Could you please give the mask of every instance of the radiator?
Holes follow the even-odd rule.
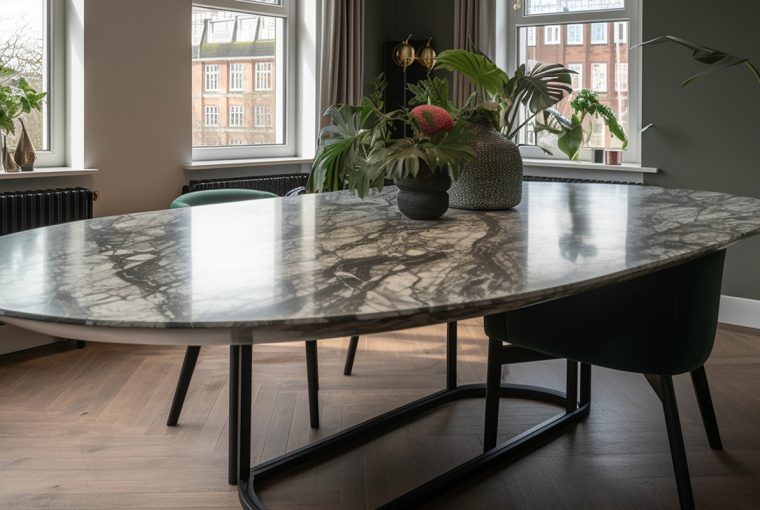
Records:
[[[183,194],[191,192],[216,189],[235,188],[239,188],[250,189],[269,192],[281,196],[285,195],[292,190],[306,185],[309,175],[307,174],[288,174],[284,175],[216,179],[198,180],[191,180],[188,185],[183,186],[182,192]]]
[[[93,192],[85,188],[66,188],[64,189],[54,189],[0,193],[0,235],[8,234],[29,229],[67,222],[93,218]]]

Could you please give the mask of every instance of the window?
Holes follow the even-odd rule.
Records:
[[[65,165],[65,65],[65,27],[64,4],[63,0],[2,0],[0,11],[0,65],[16,72],[10,79],[24,78],[37,92],[46,92],[47,96],[43,101],[42,111],[35,111],[21,116],[37,153],[37,167]],[[15,121],[16,134],[8,136],[7,143],[9,149],[14,148],[21,133],[20,123]],[[5,84],[5,79],[0,78],[0,84]]]
[[[536,44],[536,27],[528,27],[527,30],[527,45],[530,46],[535,46]]]
[[[229,112],[229,127],[242,127],[244,124],[244,110],[243,106],[235,105],[231,105]]]
[[[567,45],[583,45],[583,38],[584,28],[583,24],[572,24],[567,26]]]
[[[217,91],[219,87],[219,65],[215,64],[207,64],[204,69],[205,83],[205,91]]]
[[[620,92],[624,92],[628,91],[628,63],[616,63],[615,72],[615,90]]]
[[[525,15],[528,16],[546,14],[556,14],[572,12],[603,10],[621,9],[625,7],[625,0],[526,0],[525,5]]]
[[[243,68],[243,63],[232,63],[229,67],[229,91],[243,91],[244,87]]]
[[[591,26],[591,44],[607,44],[607,23],[592,23]]]
[[[547,45],[558,45],[560,42],[560,27],[561,26],[557,25],[544,26],[544,43]]]
[[[594,92],[607,92],[607,63],[591,63],[591,87]]]
[[[294,34],[302,25],[294,12],[291,20],[291,7],[297,2],[288,0],[204,0],[202,5],[193,5],[191,18],[192,28],[192,60],[193,80],[192,103],[193,127],[192,131],[193,160],[222,160],[244,158],[294,156],[297,149],[295,132],[307,132],[295,119],[309,114],[295,109],[292,105],[302,104],[295,98],[298,92],[308,96],[293,75],[302,65],[291,58],[290,50],[302,47]],[[298,51],[304,60],[311,58]],[[267,105],[264,110],[254,105]]]
[[[255,127],[260,128],[265,128],[270,127],[271,123],[271,111],[269,105],[255,105]]]
[[[625,22],[615,22],[614,27],[614,42],[617,44],[624,44],[628,42],[627,32],[628,24]]]
[[[640,79],[641,51],[628,51],[628,47],[634,46],[640,41],[642,0],[522,0],[516,9],[511,8],[515,2],[507,2],[508,7],[496,12],[506,18],[506,29],[497,35],[497,46],[505,51],[508,73],[521,64],[533,65],[537,63],[553,64],[559,62],[577,74],[571,75],[573,90],[592,89],[598,94],[600,102],[613,110],[629,138],[628,149],[623,153],[624,163],[640,163],[640,137],[638,130],[640,119]],[[556,147],[556,135],[526,127],[517,142],[527,143],[535,139],[536,143],[552,152],[549,156],[539,149],[530,147],[520,147],[521,152],[525,158],[567,159]],[[615,140],[603,131],[603,124],[594,124],[588,120],[583,129],[606,148],[618,147]],[[554,107],[567,117],[571,114],[570,98],[566,98]],[[530,32],[535,30],[542,42],[553,42],[554,46],[528,44]],[[557,34],[557,26],[564,27],[565,33]],[[589,157],[587,151],[582,151],[581,159]],[[529,120],[523,111],[523,121]],[[590,48],[583,45],[594,44]]]
[[[583,69],[584,65],[581,63],[569,63],[566,67],[571,70],[576,72],[577,74],[571,75],[572,82],[572,86],[573,90],[580,90],[584,88],[583,73]]]
[[[257,62],[255,65],[255,73],[256,91],[269,91],[272,87],[272,64],[268,62]]]
[[[207,127],[215,127],[219,125],[219,106],[213,105],[215,106],[205,106],[205,110],[204,125]]]

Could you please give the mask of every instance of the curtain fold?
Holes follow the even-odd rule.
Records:
[[[320,117],[332,104],[359,104],[363,95],[364,75],[364,22],[365,0],[322,0],[322,24],[321,37],[322,59],[320,85]]]
[[[496,0],[455,0],[454,33],[454,42],[455,48],[468,49],[470,42],[493,60],[495,56],[496,26]],[[455,104],[461,106],[475,89],[460,73],[454,73],[453,80],[453,100]]]

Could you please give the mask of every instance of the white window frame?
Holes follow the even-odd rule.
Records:
[[[559,45],[561,40],[561,25],[548,25],[543,27],[544,37],[544,45]],[[549,36],[552,34],[552,37]]]
[[[626,44],[628,41],[628,28],[625,22],[615,22],[613,25],[613,39],[614,43],[619,44]],[[622,37],[619,37],[619,28],[622,32]]]
[[[254,90],[258,92],[267,92],[272,90],[272,78],[273,62],[256,62],[254,65],[254,80],[255,86]]]
[[[204,64],[203,72],[204,92],[219,92],[219,84],[220,64]]]
[[[279,114],[275,120],[275,129],[283,132],[283,144],[210,147],[192,147],[192,161],[221,161],[266,158],[285,158],[294,157],[300,152],[310,152],[314,150],[311,138],[316,138],[316,107],[313,114],[297,105],[308,105],[317,99],[303,96],[314,88],[310,76],[301,77],[298,72],[306,67],[298,62],[301,58],[313,64],[311,57],[301,53],[301,49],[308,45],[300,43],[298,37],[299,30],[311,29],[310,23],[315,14],[309,3],[301,0],[281,0],[281,5],[257,3],[243,0],[198,0],[192,4],[198,7],[218,9],[275,17],[283,19],[284,37],[277,39],[277,49],[284,57],[273,64],[277,79],[281,81],[283,87],[273,87],[276,92],[276,109],[285,111],[281,119]],[[312,115],[315,122],[311,125]],[[306,121],[298,122],[298,118]],[[301,19],[302,11],[305,18]],[[309,140],[304,136],[308,133]]]
[[[536,46],[536,28],[534,27],[528,27],[528,28],[526,32],[526,42],[527,46]]]
[[[498,17],[505,21],[505,29],[497,32],[497,62],[501,62],[510,74],[514,73],[520,59],[519,33],[521,27],[562,24],[625,21],[629,22],[628,29],[629,47],[633,47],[642,41],[642,0],[626,0],[625,8],[595,11],[534,15],[528,16],[524,15],[524,8],[516,10],[512,8],[512,2],[506,2]],[[641,54],[641,50],[628,52],[629,89],[628,94],[628,124],[626,132],[629,140],[628,148],[623,154],[623,162],[637,165],[641,163]],[[553,151],[554,155],[548,155],[536,147],[520,147],[522,157],[532,159],[568,159],[559,151]]]
[[[567,24],[566,27],[566,44],[569,45],[575,46],[584,44],[584,32],[585,32],[583,24]],[[570,35],[571,33],[571,27],[578,27],[580,30],[580,39],[571,39]]]
[[[623,62],[621,63],[615,63],[615,91],[620,92],[628,92],[628,62]],[[622,75],[624,79],[620,79]]]
[[[67,96],[66,85],[67,81],[66,74],[66,14],[65,0],[47,0],[47,18],[45,22],[46,39],[47,43],[44,50],[43,80],[47,82],[48,94],[45,99],[46,106],[43,126],[47,129],[42,138],[47,138],[48,150],[36,150],[36,168],[54,167],[64,167],[67,162],[67,119],[66,100]]]
[[[608,22],[600,22],[598,23],[592,23],[590,26],[590,45],[604,45],[608,43]],[[594,34],[595,36],[594,25],[598,26],[602,26],[604,28],[603,33],[603,37],[595,39]]]
[[[593,92],[600,93],[608,93],[609,69],[608,62],[590,62],[590,87]],[[595,77],[597,74],[597,69],[603,69],[603,79],[601,79],[599,83],[595,83]],[[601,86],[597,86],[600,82]]]
[[[574,63],[568,63],[566,67],[577,72],[577,74],[570,75],[573,81],[573,90],[578,91],[584,88],[584,63],[572,62]],[[580,68],[578,69],[578,65]]]
[[[228,67],[229,92],[240,92],[244,91],[245,82],[244,77],[244,64],[237,62],[231,62]]]
[[[271,107],[269,104],[260,104],[254,106],[254,128],[267,128],[271,126],[271,120],[272,116]],[[262,116],[265,120],[262,122],[261,120]]]
[[[245,108],[241,105],[229,105],[229,112],[228,127],[245,127]]]
[[[218,105],[204,105],[204,116],[203,127],[220,127],[219,119],[220,109]],[[212,118],[216,120],[208,121]]]

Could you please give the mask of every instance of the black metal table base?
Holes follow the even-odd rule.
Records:
[[[402,426],[411,420],[444,404],[463,399],[487,397],[487,384],[456,386],[456,325],[448,327],[447,352],[447,388],[272,460],[250,468],[251,358],[251,346],[234,346],[237,373],[233,379],[237,384],[230,396],[237,399],[236,411],[236,459],[239,478],[239,497],[243,508],[250,510],[262,510],[266,509],[257,492],[257,485],[302,467],[308,462],[335,457],[349,449],[368,442],[381,435]],[[488,357],[499,360],[489,365],[491,388],[498,388],[499,398],[527,399],[560,406],[564,411],[510,439],[494,446],[484,438],[484,453],[465,462],[380,507],[384,509],[413,508],[439,497],[446,491],[487,470],[513,462],[557,437],[570,425],[588,416],[590,403],[590,367],[582,366],[580,381],[580,403],[577,399],[577,363],[568,361],[568,394],[546,388],[509,384],[501,384],[493,377],[498,367],[505,363],[529,361],[535,355],[510,351],[511,360],[500,359],[491,352]],[[486,435],[493,434],[488,430],[495,427],[494,423],[489,424],[487,412]],[[491,406],[494,399],[491,391]]]
[[[267,509],[255,490],[258,484],[303,466],[307,462],[336,456],[353,446],[364,444],[376,437],[404,425],[411,419],[444,404],[463,399],[485,397],[486,384],[460,386],[452,390],[446,389],[369,420],[344,431],[254,467],[247,479],[241,478],[239,485],[240,501],[244,509],[255,510]],[[383,505],[381,509],[413,508],[438,497],[444,492],[480,473],[516,460],[560,435],[565,428],[588,414],[589,404],[578,405],[574,411],[565,411],[504,442],[476,457],[429,481],[415,489]],[[547,389],[517,385],[501,385],[501,397],[534,400],[565,407],[566,401],[564,393]]]

